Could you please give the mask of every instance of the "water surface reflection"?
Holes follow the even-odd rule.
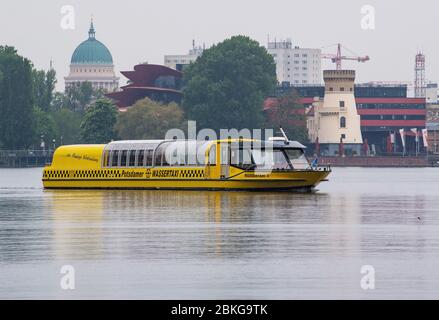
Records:
[[[232,192],[84,190],[44,190],[26,181],[38,181],[40,173],[34,170],[0,171],[0,232],[0,297],[95,298],[355,298],[439,298],[439,219],[438,215],[439,199],[435,190],[439,172],[408,169],[394,171],[391,176],[387,170],[338,169],[334,173],[334,177],[315,194]],[[67,293],[59,289],[59,267],[65,264],[74,265],[78,276],[77,290]],[[374,264],[377,274],[377,288],[373,293],[362,291],[359,285],[362,264]]]

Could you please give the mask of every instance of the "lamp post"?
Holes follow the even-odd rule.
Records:
[[[40,146],[42,150],[42,154],[45,155],[45,145],[44,138],[44,134],[41,134],[41,142]]]

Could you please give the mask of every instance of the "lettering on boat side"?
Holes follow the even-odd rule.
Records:
[[[205,176],[204,170],[189,169],[179,170],[166,169],[164,170],[153,170],[151,176],[153,178],[204,178]]]
[[[157,177],[162,178],[167,177],[165,178],[174,177],[179,177],[179,171],[177,170],[154,170],[152,173],[152,177]]]
[[[78,154],[74,153],[70,153],[66,155],[66,157],[71,158],[73,158],[79,160],[84,160],[96,162],[100,161],[98,159],[88,155],[87,154],[83,155]]]
[[[144,173],[143,172],[135,171],[128,171],[122,170],[121,175],[124,178],[142,178],[144,177]]]
[[[265,174],[251,173],[247,173],[246,172],[245,177],[260,178],[267,178],[271,175],[268,174]]]

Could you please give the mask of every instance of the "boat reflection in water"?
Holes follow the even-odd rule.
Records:
[[[103,230],[104,200],[102,191],[83,191],[79,192],[60,190],[53,190],[46,193],[49,196],[44,199],[47,203],[53,224],[52,232],[53,236],[53,249],[56,259],[77,259],[81,260],[92,259],[98,259],[103,257]]]
[[[145,190],[45,190],[47,205],[50,209],[53,223],[53,248],[58,259],[89,259],[130,258],[134,259],[151,258],[194,256],[242,256],[260,253],[269,248],[272,243],[282,235],[286,236],[285,241],[289,241],[287,233],[271,232],[277,228],[287,230],[281,224],[301,224],[308,220],[330,219],[330,216],[325,216],[319,207],[319,203],[327,201],[327,194],[297,194],[212,191],[199,192],[195,191]],[[311,216],[301,208],[312,205],[317,209]]]
[[[439,171],[432,169],[391,169],[337,168],[331,183],[322,184],[319,192],[311,194],[294,193],[160,190],[48,190],[37,187],[18,189],[11,188],[21,176],[39,178],[40,170],[14,170],[0,179],[0,297],[41,298],[74,298],[195,299],[224,299],[243,298],[254,299],[335,298],[437,298],[439,278],[439,224],[437,186]],[[377,289],[372,292],[360,289],[361,269],[362,265],[372,265],[377,272]],[[76,289],[68,292],[60,289],[60,266],[72,265],[77,276]]]

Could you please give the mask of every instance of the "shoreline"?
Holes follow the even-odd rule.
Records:
[[[363,167],[386,168],[412,168],[417,167],[421,168],[430,167],[439,167],[439,157],[433,157],[429,159],[425,157],[409,157],[375,156],[373,157],[319,157],[319,165],[328,165],[332,167]]]

